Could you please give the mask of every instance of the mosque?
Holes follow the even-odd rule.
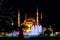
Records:
[[[42,25],[40,25],[39,20],[38,8],[37,7],[36,17],[36,21],[35,19],[30,17],[31,18],[27,18],[27,15],[25,13],[25,18],[24,22],[20,25],[20,10],[18,10],[18,27],[22,26],[22,25],[26,26],[22,29],[23,31],[24,38],[25,37],[32,37],[40,35],[42,32]],[[41,18],[39,19],[42,19],[42,12],[41,14]]]
[[[32,18],[31,17],[27,18],[27,14],[25,12],[25,21],[24,19],[23,23],[21,23],[20,16],[20,9],[18,9],[18,31],[14,31],[8,34],[9,33],[4,34],[8,37],[17,37],[15,36],[19,37],[17,36],[21,33],[19,33],[20,31],[20,27],[24,27],[22,28],[22,32],[24,33],[22,33],[24,37],[24,38],[28,38],[41,36],[41,34],[44,35],[46,34],[44,32],[46,31],[47,32],[51,32],[52,33],[48,35],[50,36],[54,36],[53,33],[53,29],[52,31],[51,26],[50,24],[50,28],[46,29],[48,28],[44,28],[39,21],[41,20],[43,19],[42,18],[42,13],[41,11],[40,18],[39,17],[38,9],[37,7],[36,15],[36,19]],[[46,30],[48,30],[50,31],[48,31]],[[25,26],[23,26],[23,25],[24,25]],[[2,34],[3,36],[3,33]],[[40,20],[39,20],[39,19],[40,19]]]

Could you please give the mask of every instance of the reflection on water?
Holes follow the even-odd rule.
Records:
[[[35,37],[41,34],[42,32],[42,26],[40,25],[33,25],[31,28],[31,32],[27,33],[28,32],[23,32],[24,37],[25,36],[32,37],[36,36]]]

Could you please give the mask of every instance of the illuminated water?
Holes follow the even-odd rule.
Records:
[[[18,33],[20,32],[15,32],[7,34],[6,35],[6,36],[11,37],[15,37],[20,34]]]
[[[35,37],[41,34],[42,32],[42,26],[40,25],[33,25],[31,28],[31,32],[29,33],[23,32],[23,35],[28,35],[28,37]]]
[[[31,28],[31,32],[29,33],[23,32],[23,35],[27,35],[29,37],[38,37],[42,32],[42,26],[40,25],[33,25]],[[18,33],[20,32],[15,32],[7,34],[6,35],[6,36],[11,37],[15,37],[20,34]]]
[[[6,36],[11,37],[15,37],[17,35],[15,34],[9,33],[11,34],[6,34]]]

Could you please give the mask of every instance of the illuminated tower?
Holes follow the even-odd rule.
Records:
[[[40,19],[42,19],[42,10],[41,13]]]
[[[38,26],[39,21],[38,14],[38,8],[37,8],[36,19],[36,23]]]
[[[18,8],[18,27],[20,27],[20,10]]]

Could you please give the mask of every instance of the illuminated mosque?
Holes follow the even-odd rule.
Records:
[[[39,18],[38,7],[36,12],[36,19],[32,18],[32,17],[29,17],[28,19],[26,13],[25,13],[25,19],[23,23],[22,24],[20,19],[20,9],[18,9],[18,31],[15,30],[13,32],[10,33],[5,33],[5,34],[7,37],[17,37],[20,36],[19,34],[20,34],[20,27],[22,27],[23,36],[24,36],[24,38],[37,37],[43,35],[43,36],[46,36],[46,34],[44,32],[47,31],[48,33],[51,32],[49,35],[49,36],[56,36],[53,34],[53,31],[51,27],[51,24],[49,28],[47,28],[45,27],[45,28],[42,25],[41,23],[39,23],[40,20],[42,20],[42,11],[40,15],[40,18]],[[4,35],[4,33],[1,34],[1,35]],[[49,30],[49,32],[47,30]],[[39,19],[41,19],[39,20]],[[23,25],[25,25],[23,26]],[[48,35],[48,34],[47,34]]]
[[[20,25],[20,10],[18,10],[18,27],[23,26],[21,25],[27,26],[21,30],[23,30],[23,33],[24,37],[29,36],[27,37],[32,37],[40,35],[42,32],[42,25],[40,25],[39,20],[38,7],[37,9],[36,16],[36,20],[33,18],[27,18],[27,15],[25,13],[25,18],[24,22]],[[41,20],[42,18],[42,12],[41,14]]]

